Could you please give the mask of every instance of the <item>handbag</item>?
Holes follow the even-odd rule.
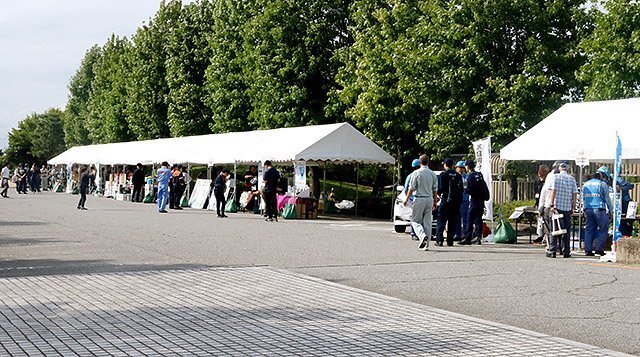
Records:
[[[503,219],[501,219],[498,224],[495,230],[494,235],[494,243],[510,244],[514,244],[517,242],[517,238],[516,233],[512,226],[507,222]]]

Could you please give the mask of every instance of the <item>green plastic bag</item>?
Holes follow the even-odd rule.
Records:
[[[511,225],[503,219],[501,219],[498,224],[495,230],[494,235],[494,243],[511,244],[515,244],[517,241],[517,235],[515,231]]]
[[[73,187],[72,190],[71,194],[74,195],[78,195],[79,193],[79,191],[77,187]]]
[[[189,207],[189,200],[186,194],[184,195],[183,196],[181,202],[181,207]]]
[[[230,213],[237,213],[238,210],[237,205],[237,204],[234,199],[228,201],[227,202],[225,206],[225,212]]]
[[[154,199],[154,197],[152,193],[148,193],[144,198],[143,201],[143,203],[153,203]]]
[[[55,191],[56,193],[60,193],[64,192],[64,188],[61,184],[57,183],[59,184],[56,184]]]
[[[294,204],[286,204],[282,214],[282,217],[285,219],[296,219],[296,215],[295,206]]]

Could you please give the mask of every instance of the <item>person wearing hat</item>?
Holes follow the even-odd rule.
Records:
[[[453,246],[453,240],[456,228],[459,222],[458,218],[464,190],[462,176],[453,169],[454,164],[452,159],[446,158],[443,162],[445,170],[438,176],[438,188],[437,192],[440,200],[438,211],[436,231],[436,244],[443,247],[445,225],[447,232],[447,246]]]
[[[483,177],[482,173],[475,171],[475,162],[472,160],[467,160],[465,163],[466,168],[469,173],[467,179],[467,190],[466,190],[470,197],[469,202],[470,202],[467,217],[468,224],[464,232],[464,239],[458,243],[462,245],[470,245],[474,242],[481,245],[483,226],[483,217],[485,205],[485,201],[490,200],[488,187]]]
[[[460,206],[459,217],[459,224],[456,224],[456,230],[455,235],[453,239],[458,241],[462,240],[464,230],[467,225],[467,216],[469,205],[469,195],[466,191],[467,185],[467,176],[465,165],[465,161],[463,160],[456,163],[456,172],[461,175],[464,189],[463,194],[462,202]]]
[[[552,212],[562,215],[560,222],[561,228],[565,229],[566,233],[560,236],[551,235],[549,246],[549,250],[546,255],[551,258],[555,258],[559,245],[564,258],[571,258],[570,249],[570,235],[571,217],[576,203],[577,195],[577,186],[575,178],[568,174],[569,165],[566,161],[559,164],[559,174],[556,175],[553,183],[550,187],[551,191],[550,199]]]
[[[634,188],[634,184],[630,183],[622,177],[618,176],[616,184],[616,191],[621,193],[621,203],[622,201],[621,210],[622,216],[625,217],[628,209],[629,202],[631,201],[631,197],[629,191]],[[621,234],[624,236],[632,236],[632,228],[633,220],[628,220],[624,219],[620,221],[620,225],[619,229]],[[604,180],[612,186],[611,182],[613,179],[610,170],[607,166],[602,166],[596,171],[607,178]]]
[[[582,189],[583,211],[585,215],[586,225],[584,238],[585,246],[585,252],[587,256],[594,256],[593,247],[594,240],[596,244],[596,254],[604,255],[604,247],[608,236],[609,220],[609,212],[613,211],[609,195],[609,187],[607,183],[607,177],[600,172],[596,172],[591,179],[584,183]]]
[[[408,174],[406,178],[403,192],[406,194],[408,193],[410,182],[412,175],[416,170],[420,168],[420,163],[419,159],[414,159],[412,162],[411,166],[414,171]],[[411,238],[414,240],[418,240],[412,225],[410,225],[411,234]],[[414,197],[410,197],[410,201],[413,202]]]
[[[420,155],[420,169],[416,170],[411,176],[407,197],[404,202],[405,207],[407,205],[411,196],[415,194],[412,210],[411,225],[420,240],[419,250],[428,251],[429,242],[431,235],[433,212],[436,208],[435,203],[435,197],[437,196],[438,180],[436,174],[428,168],[429,158],[426,154]]]

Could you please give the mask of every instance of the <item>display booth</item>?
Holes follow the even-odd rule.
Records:
[[[294,204],[304,205],[304,216],[308,216],[307,207],[313,207],[306,183],[307,168],[311,166],[323,166],[328,163],[337,164],[395,164],[395,159],[349,124],[345,123],[309,126],[194,136],[74,147],[51,159],[48,163],[52,165],[60,164],[70,166],[79,164],[104,167],[112,167],[116,165],[133,165],[140,163],[154,167],[164,161],[186,165],[205,165],[209,167],[220,165],[233,165],[233,179],[237,180],[237,165],[257,165],[259,169],[258,176],[258,188],[262,185],[262,165],[266,159],[278,166],[294,166],[294,182],[281,193],[290,201],[294,198]],[[197,207],[205,206],[200,196],[211,196],[210,190],[205,195],[203,186],[198,191]],[[123,185],[109,186],[109,190],[120,192]],[[234,199],[239,199],[237,192],[232,192]]]
[[[500,157],[506,161],[549,161],[562,160],[575,161],[580,170],[580,188],[582,185],[582,168],[591,162],[611,164],[613,172],[617,163],[622,164],[640,163],[640,141],[636,138],[640,129],[640,97],[630,99],[574,103],[566,104],[506,146],[500,152]],[[581,229],[582,223],[581,206],[576,213],[579,220],[578,229]],[[626,212],[622,212],[622,219],[635,220],[639,217],[626,217]]]

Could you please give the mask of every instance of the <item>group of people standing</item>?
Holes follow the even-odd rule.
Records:
[[[561,255],[565,258],[571,258],[570,245],[570,235],[571,217],[577,207],[578,187],[575,178],[569,174],[570,166],[568,162],[558,161],[552,166],[551,171],[547,165],[540,165],[538,171],[538,181],[536,187],[536,197],[539,214],[538,237],[536,241],[541,242],[546,232],[548,242],[546,256],[552,258]],[[614,188],[621,194],[623,216],[626,212],[631,198],[629,192],[635,186],[619,176],[615,185],[610,171],[607,166],[601,166],[581,187],[582,211],[585,217],[584,246],[586,256],[605,255],[604,251],[607,241],[613,207],[611,197]],[[630,236],[632,232],[631,220],[623,220],[620,224],[620,231],[623,236]]]
[[[169,163],[165,161],[157,171],[157,180],[158,184],[157,199],[157,206],[160,213],[167,213],[166,207],[168,202],[170,209],[182,210],[181,203],[182,196],[186,189],[188,181],[182,165],[177,165],[175,164],[169,169]],[[141,169],[142,164],[138,164],[139,169]]]
[[[40,168],[37,164],[33,164],[30,168],[26,165],[20,163],[15,169],[12,178],[8,165],[5,165],[2,170],[2,191],[1,196],[7,199],[8,195],[9,180],[12,179],[12,182],[16,184],[16,190],[18,194],[27,194],[29,190],[33,193],[39,193],[50,188],[48,168],[44,165]]]
[[[419,249],[427,251],[432,235],[433,212],[437,212],[436,241],[437,246],[444,246],[445,230],[447,246],[453,246],[454,240],[459,240],[460,245],[481,244],[482,239],[484,206],[489,197],[489,189],[481,173],[475,170],[475,164],[474,160],[460,161],[454,166],[453,160],[449,158],[443,160],[444,170],[438,175],[428,167],[430,160],[427,155],[421,155],[419,159],[414,160],[412,166],[416,169],[407,177],[405,185],[406,198],[404,204],[407,205],[413,201],[411,222],[412,234],[415,239],[420,240]]]

